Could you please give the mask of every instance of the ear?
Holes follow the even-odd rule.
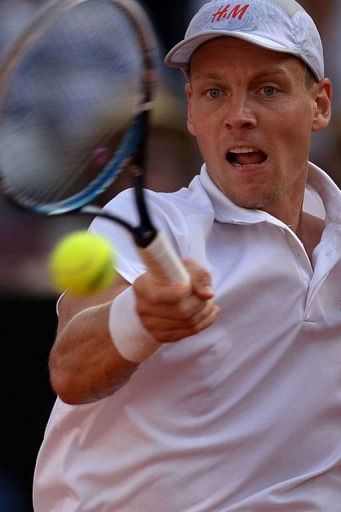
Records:
[[[325,79],[316,84],[314,90],[314,94],[315,110],[314,114],[312,127],[312,131],[321,131],[328,127],[331,117],[331,112],[332,90],[332,85],[329,79]]]
[[[185,89],[187,100],[187,127],[190,134],[194,136],[196,135],[193,122],[192,113],[192,109],[193,101],[192,103],[193,97],[193,93],[192,88],[190,82],[189,82],[185,84]]]

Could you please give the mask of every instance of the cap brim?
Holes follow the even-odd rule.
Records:
[[[204,43],[212,39],[219,37],[232,37],[237,38],[273,51],[288,53],[295,55],[297,53],[276,42],[262,36],[253,34],[248,34],[236,31],[214,31],[210,30],[188,38],[178,43],[165,57],[165,64],[170,67],[183,68],[187,67],[194,52]]]

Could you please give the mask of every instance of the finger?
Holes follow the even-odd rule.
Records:
[[[211,303],[207,303],[206,307],[199,313],[188,319],[179,319],[158,317],[146,315],[141,316],[141,321],[146,329],[154,336],[159,336],[159,334],[164,332],[168,334],[173,332],[176,338],[177,338],[179,332],[187,334],[186,336],[194,334],[201,331],[206,325],[210,325],[211,321],[216,317],[220,310],[219,307]]]
[[[204,318],[196,325],[192,327],[172,327],[166,328],[164,325],[161,330],[161,328],[155,328],[150,330],[150,332],[156,340],[160,343],[171,343],[179,341],[199,333],[213,324],[217,317],[220,311],[219,307],[215,306],[212,310],[209,315]]]
[[[180,320],[188,320],[204,310],[206,308],[207,302],[193,295],[192,295],[176,303],[171,304],[158,302],[157,305],[147,301],[144,296],[141,301],[139,296],[137,297],[136,306],[137,313],[141,316],[155,316],[160,318]]]
[[[191,284],[179,283],[165,286],[158,283],[147,273],[136,279],[133,285],[135,293],[137,298],[155,305],[164,304],[176,304],[191,294]]]
[[[184,260],[184,263],[189,273],[191,278],[192,288],[192,292],[200,298],[204,300],[208,300],[213,297],[212,280],[210,273],[206,269],[202,267],[192,260]]]

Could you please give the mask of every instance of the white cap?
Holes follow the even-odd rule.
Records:
[[[324,78],[324,63],[322,42],[316,26],[312,19],[299,3],[294,0],[259,0],[237,1],[211,0],[200,9],[191,21],[185,34],[185,38],[172,49],[165,58],[165,62],[168,66],[186,69],[194,52],[200,45],[209,40],[217,37],[226,36],[235,37],[271,50],[292,54],[304,61],[314,74],[318,81]]]

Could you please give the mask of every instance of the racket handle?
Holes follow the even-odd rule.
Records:
[[[190,276],[179,257],[170,243],[161,232],[158,232],[152,243],[145,248],[139,248],[139,254],[149,270],[154,276],[160,284],[172,284],[183,283],[188,284],[190,281]]]

